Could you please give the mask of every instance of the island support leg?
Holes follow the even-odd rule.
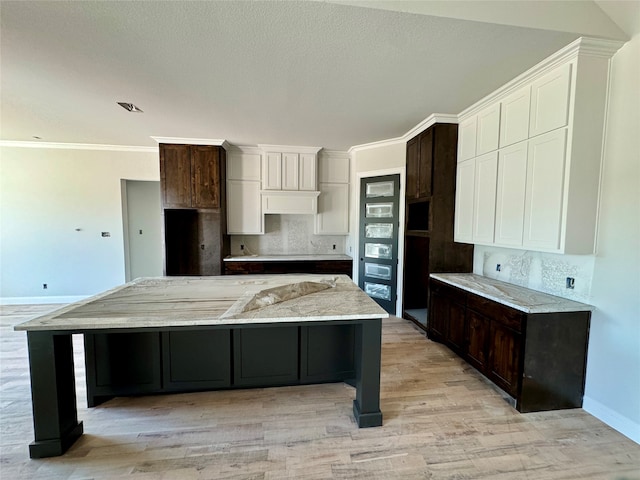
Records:
[[[363,321],[356,326],[356,341],[355,350],[356,372],[356,398],[353,403],[353,410],[356,421],[360,428],[382,426],[382,413],[380,409],[380,377],[381,355],[381,319]]]
[[[62,455],[83,433],[83,422],[78,422],[77,412],[73,352],[71,334],[56,335],[49,332],[29,331],[28,342],[35,441],[29,445],[30,458],[42,458]]]

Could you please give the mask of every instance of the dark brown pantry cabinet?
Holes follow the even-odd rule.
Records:
[[[405,230],[403,300],[403,317],[412,321],[422,328],[426,330],[430,273],[457,272],[468,272],[472,271],[473,255],[473,245],[454,243],[453,235],[457,156],[457,124],[434,124],[407,142],[406,159]]]
[[[446,345],[510,396],[519,412],[527,412],[582,407],[590,317],[590,311],[549,312],[545,313],[527,313],[431,278],[431,291],[429,325],[427,332],[429,338]]]
[[[222,275],[222,258],[229,254],[230,244],[226,231],[226,209],[225,176],[226,152],[221,146],[172,144],[160,144],[160,168],[164,240],[164,275]]]

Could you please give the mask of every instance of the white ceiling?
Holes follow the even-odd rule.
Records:
[[[401,136],[432,113],[456,114],[582,34],[621,39],[629,38],[594,2],[523,2],[518,10],[503,2],[428,2],[248,2],[64,1],[60,2],[4,1],[0,4],[1,49],[0,140],[31,141],[37,135],[41,141],[141,146],[155,146],[152,136],[225,139],[234,144],[251,145],[260,143],[314,146],[345,150],[355,145]],[[117,101],[132,102],[145,113],[129,113],[117,105]],[[559,11],[571,19],[564,32],[558,20]]]

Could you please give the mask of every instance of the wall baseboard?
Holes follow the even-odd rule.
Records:
[[[619,432],[640,445],[640,424],[639,424],[624,416],[595,400],[585,396],[583,399],[583,409],[606,424]]]
[[[30,297],[0,297],[0,305],[42,304],[63,304],[76,302],[90,297],[90,295],[85,295],[81,296],[52,296]]]

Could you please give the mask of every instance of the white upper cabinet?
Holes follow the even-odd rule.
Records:
[[[299,190],[299,155],[296,153],[284,153],[282,156],[282,190]]]
[[[565,163],[566,130],[562,129],[535,138],[529,141],[526,183],[525,216],[523,246],[531,249],[556,250],[560,249],[561,222],[563,209],[563,194]]]
[[[511,246],[522,246],[525,204],[525,189],[527,174],[527,152],[528,142],[524,141],[500,150],[498,158],[498,172],[494,240],[496,245]]]
[[[263,190],[302,191],[317,191],[317,158],[320,148],[312,147],[300,147],[269,145],[259,145],[263,152]]]
[[[571,64],[567,64],[553,70],[536,81],[531,84],[531,100],[530,123],[529,137],[533,137],[567,125],[568,124],[571,77]]]
[[[315,154],[300,154],[299,159],[299,179],[298,184],[299,190],[303,190],[308,191],[317,189],[317,158]]]
[[[261,154],[239,153],[232,152],[227,154],[227,165],[226,178],[229,180],[261,181]]]
[[[482,155],[492,151],[497,150],[499,142],[500,116],[500,104],[495,104],[485,109],[478,114],[477,119],[476,152],[477,155]]]
[[[270,152],[263,155],[264,161],[262,183],[263,181],[263,189],[268,190],[282,190],[282,153],[276,153]]]
[[[474,194],[475,160],[473,158],[457,164],[456,179],[455,213],[454,236],[454,241],[465,243],[473,243],[473,226]]]
[[[458,129],[458,150],[457,161],[460,162],[472,158],[476,156],[476,144],[477,122],[477,117],[475,115],[461,122]]]
[[[529,130],[531,86],[526,86],[505,98],[501,103],[500,147],[504,147],[526,140],[528,137]]]
[[[477,158],[475,160],[474,209],[473,218],[473,239],[474,243],[492,243],[494,239],[494,225],[496,196],[497,174],[497,152],[493,152]]]
[[[322,183],[349,183],[349,172],[350,166],[348,157],[344,155],[334,155],[329,153],[325,154],[321,153],[318,164],[318,181]]]
[[[227,206],[227,234],[264,234],[264,217],[262,212],[260,195],[261,185],[261,153],[253,153],[258,149],[252,148],[249,152],[237,149],[231,150],[227,156],[227,177],[226,184]]]
[[[319,185],[318,210],[314,229],[314,233],[318,235],[347,235],[349,231],[349,158],[345,152],[321,152],[318,161]]]
[[[454,239],[461,242],[474,243],[557,253],[590,254],[594,252],[607,89],[610,58],[622,44],[606,40],[580,38],[460,114]]]

